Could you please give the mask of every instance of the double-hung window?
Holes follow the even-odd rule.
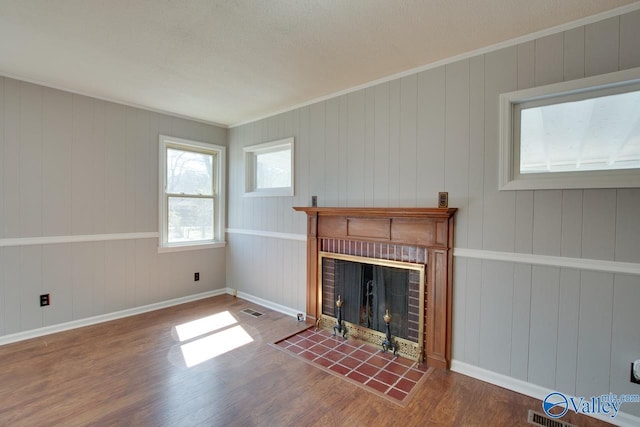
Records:
[[[167,251],[216,247],[223,245],[224,215],[224,171],[225,147],[161,135],[160,146],[160,252]]]

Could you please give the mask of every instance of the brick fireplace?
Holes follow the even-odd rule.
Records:
[[[420,352],[419,359],[424,359],[429,366],[448,368],[451,360],[452,258],[455,209],[425,208],[361,208],[297,207],[293,209],[307,213],[307,316],[312,319],[321,319],[332,312],[335,295],[330,295],[331,289],[324,289],[319,279],[323,274],[331,274],[331,262],[323,266],[320,259],[335,254],[416,264],[424,267],[426,281],[422,295],[418,295],[415,284],[409,286],[409,305],[423,305],[422,313],[411,309],[409,317],[423,315],[422,319],[409,318],[409,329],[416,330],[418,324],[424,324],[422,341],[418,339]],[[417,282],[415,275],[408,282]]]

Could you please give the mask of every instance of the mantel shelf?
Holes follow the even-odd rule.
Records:
[[[450,218],[457,210],[457,208],[441,208],[419,207],[394,207],[390,208],[378,207],[292,207],[296,211],[325,216],[343,216],[366,217],[384,217],[407,218]]]

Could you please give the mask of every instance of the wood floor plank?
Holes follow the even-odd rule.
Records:
[[[119,426],[369,426],[373,425],[432,426],[525,426],[528,408],[541,411],[540,401],[449,371],[437,369],[423,381],[404,408],[269,345],[308,326],[290,317],[228,295],[223,295],[148,313],[11,344],[0,347],[0,426],[75,426],[96,425]],[[186,343],[238,326],[242,327],[252,342],[191,367],[186,367],[176,326],[228,310],[237,323],[192,339]],[[582,426],[599,426],[607,424],[587,417],[568,414],[562,420]],[[248,307],[265,314],[257,319],[240,311]],[[219,350],[218,343],[213,343],[204,350]]]

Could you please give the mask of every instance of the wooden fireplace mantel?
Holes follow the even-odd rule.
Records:
[[[356,241],[405,245],[426,248],[428,253],[426,268],[425,334],[424,338],[425,360],[429,366],[449,368],[451,359],[452,302],[454,216],[456,208],[403,208],[399,207],[385,208],[341,207],[294,207],[296,211],[305,212],[307,216],[307,316],[314,319],[319,318],[318,295],[321,285],[318,281],[318,255],[320,251],[321,239],[326,238]]]

